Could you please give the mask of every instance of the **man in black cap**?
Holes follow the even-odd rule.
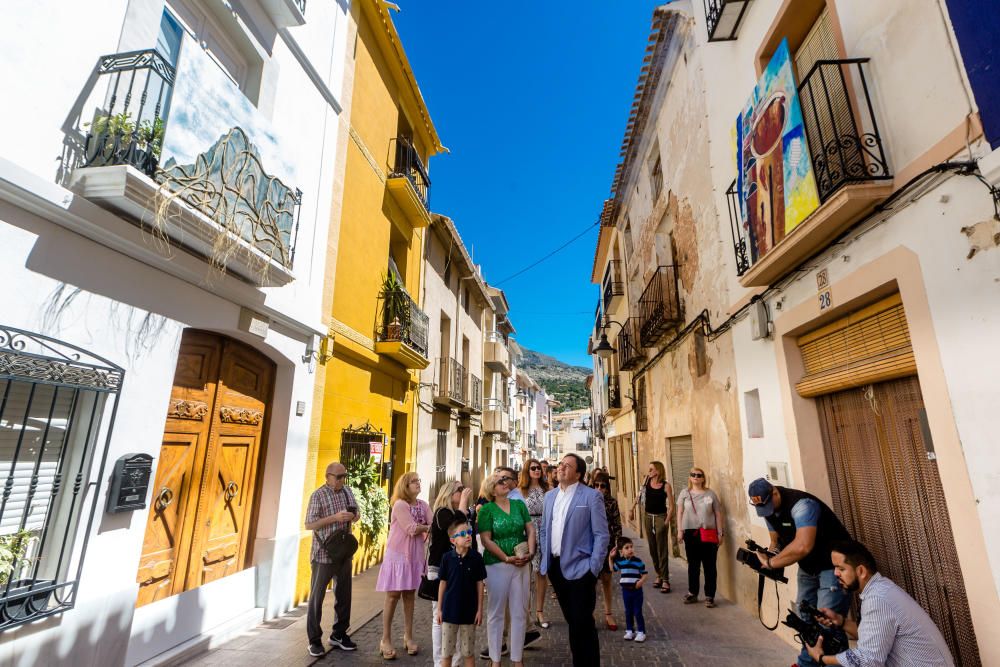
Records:
[[[758,478],[749,485],[748,493],[758,515],[765,519],[770,533],[770,552],[776,555],[757,554],[763,568],[779,568],[798,563],[796,604],[807,601],[817,608],[828,608],[840,614],[846,614],[850,600],[846,591],[841,587],[832,567],[831,554],[835,543],[851,539],[848,532],[834,512],[818,498],[806,492],[773,485],[764,478]],[[801,667],[814,667],[818,664],[803,647],[796,663]]]

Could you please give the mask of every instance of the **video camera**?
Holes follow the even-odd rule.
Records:
[[[785,568],[780,568],[770,569],[763,567],[755,553],[762,553],[771,556],[775,555],[764,548],[751,539],[746,539],[746,548],[738,548],[736,554],[736,560],[754,570],[759,574],[770,579],[784,583],[788,583],[788,579],[783,574]]]
[[[823,644],[822,648],[824,655],[836,655],[848,649],[849,645],[846,633],[840,628],[828,627],[817,621],[816,616],[823,616],[813,605],[806,601],[801,601],[798,606],[801,613],[807,616],[809,620],[805,620],[798,614],[790,609],[786,618],[782,623],[795,631],[801,641],[809,646],[814,646],[820,637],[823,636]]]

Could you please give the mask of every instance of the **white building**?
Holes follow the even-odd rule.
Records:
[[[315,358],[323,330],[320,307],[331,220],[338,218],[346,127],[349,27],[346,2],[235,0],[227,4],[174,0],[118,0],[67,3],[43,0],[6,9],[8,30],[0,55],[7,102],[0,111],[5,131],[0,139],[0,278],[5,287],[0,327],[0,466],[13,494],[0,509],[0,537],[26,547],[27,562],[4,575],[12,583],[2,596],[2,665],[119,665],[161,661],[208,645],[292,607]],[[112,475],[125,456],[131,467]],[[148,480],[141,468],[152,459]]]

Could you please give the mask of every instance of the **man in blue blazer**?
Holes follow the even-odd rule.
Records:
[[[609,532],[604,500],[600,492],[584,485],[581,481],[586,472],[586,463],[577,454],[567,454],[557,466],[558,488],[546,492],[540,534],[541,553],[540,574],[548,576],[569,627],[569,637],[574,667],[600,666],[600,652],[598,636],[593,618],[596,601],[596,582],[608,552]]]

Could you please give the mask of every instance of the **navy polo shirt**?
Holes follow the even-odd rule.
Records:
[[[474,624],[478,605],[478,582],[485,580],[487,575],[482,555],[474,549],[470,548],[463,558],[453,549],[443,555],[439,569],[439,578],[447,582],[441,611],[443,622],[460,625]]]

